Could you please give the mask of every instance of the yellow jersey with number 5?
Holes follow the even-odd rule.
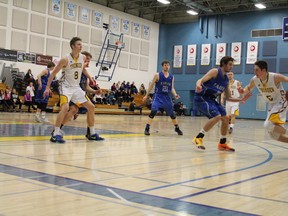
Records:
[[[283,100],[285,100],[285,92],[282,83],[279,83],[276,87],[275,83],[275,81],[274,79],[275,73],[268,72],[267,80],[263,81],[262,81],[258,78],[255,76],[252,78],[256,87],[257,87],[259,91],[265,100],[269,103],[274,103],[279,102]]]
[[[71,54],[67,54],[66,57],[68,61],[68,62],[67,66],[62,69],[62,74],[61,81],[62,85],[66,86],[67,87],[79,87],[80,82],[83,68],[84,68],[84,55],[80,54],[79,53],[79,57],[76,59],[73,58]]]

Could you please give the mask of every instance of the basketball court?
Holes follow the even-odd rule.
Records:
[[[235,153],[218,151],[216,145],[219,140],[219,127],[215,127],[205,136],[204,141],[207,151],[199,151],[191,143],[192,138],[196,135],[207,120],[205,117],[179,117],[179,124],[184,132],[184,136],[179,136],[174,132],[174,128],[169,117],[157,116],[152,124],[150,136],[144,136],[143,133],[147,116],[96,115],[95,128],[106,140],[101,142],[86,141],[84,135],[86,131],[86,115],[80,115],[76,121],[72,121],[64,128],[66,144],[56,144],[49,141],[53,126],[34,123],[34,115],[23,113],[1,113],[0,118],[0,158],[1,162],[0,169],[0,215],[182,215],[284,215],[288,208],[287,176],[288,177],[287,159],[288,145],[269,139],[263,127],[263,121],[257,120],[238,120],[235,127],[234,134],[229,137],[230,143],[236,149]],[[48,117],[54,124],[57,114],[49,114]]]

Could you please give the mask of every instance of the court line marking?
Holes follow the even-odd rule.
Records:
[[[154,213],[159,213],[163,215],[175,216],[173,214],[162,212],[158,210],[151,209],[139,206],[135,206],[132,202],[128,202],[124,203],[118,201],[101,198],[90,195],[79,193],[72,191],[68,191],[69,188],[64,189],[63,187],[55,185],[53,186],[49,186],[33,182],[31,182],[35,180],[18,178],[14,180],[16,180],[21,181],[26,183],[43,187],[43,188],[38,189],[12,193],[0,195],[0,197],[11,196],[19,195],[24,194],[34,193],[47,190],[56,190],[67,193],[90,198],[97,200],[106,201],[106,202],[121,205],[128,206],[133,208],[138,209],[143,212],[146,211]],[[71,185],[66,185],[66,187],[69,186],[69,187],[82,184],[83,183],[79,183]],[[121,199],[118,197],[117,197],[117,198]],[[0,216],[2,216],[1,213]]]
[[[254,196],[243,194],[236,193],[223,191],[219,191],[217,192],[222,193],[234,195],[245,197],[251,198],[264,200],[269,201],[283,203],[288,203],[288,201],[278,200],[267,198],[260,197],[258,196]]]
[[[176,198],[175,199],[179,200],[195,196],[207,193],[221,189],[236,185],[250,181],[261,178],[272,175],[287,171],[288,171],[288,168],[284,168],[286,169],[279,170],[264,174],[250,178],[243,180],[235,182],[225,185],[224,185],[217,187],[213,188],[203,191],[195,193],[180,197]]]
[[[213,214],[230,215],[256,215],[248,213],[211,206],[179,200],[177,200],[170,198],[152,195],[113,187],[109,187],[98,184],[73,179],[31,170],[0,164],[0,172],[10,175],[18,176],[24,178],[32,177],[34,175],[42,175],[41,177],[32,179],[36,181],[54,185],[68,189],[71,189],[107,197],[114,198],[116,197],[110,195],[111,193],[107,194],[107,188],[113,189],[116,193],[133,203],[137,203],[143,205],[176,211],[182,210],[186,212],[199,215],[209,211],[209,213]],[[67,182],[69,184],[67,187]]]
[[[0,137],[0,141],[24,141],[45,140],[50,141],[48,140],[52,137],[50,136],[18,136],[16,137]],[[100,134],[105,138],[110,138],[127,137],[133,137],[146,136],[143,134]],[[87,139],[83,136],[85,135],[65,135],[65,140],[71,140],[76,139],[74,140],[80,139],[85,140]],[[55,145],[59,145],[61,144],[57,144]],[[96,142],[99,143],[101,142]]]
[[[257,167],[262,165],[268,162],[272,159],[273,155],[272,152],[265,148],[261,146],[255,144],[249,143],[245,143],[247,144],[259,147],[260,148],[265,150],[268,154],[268,158],[265,160],[257,164],[247,167],[242,168],[235,170],[230,171],[216,174],[199,178],[187,180],[185,181],[177,182],[172,184],[161,186],[156,187],[148,189],[142,190],[139,192],[147,192],[161,189],[169,187],[173,187],[174,186],[183,184],[193,182],[210,178],[216,177],[233,173],[238,172],[239,172]]]

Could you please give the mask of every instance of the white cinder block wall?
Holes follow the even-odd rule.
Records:
[[[124,35],[124,41],[126,46],[121,55],[112,80],[110,82],[105,78],[99,78],[98,82],[102,88],[109,88],[113,82],[122,81],[135,81],[138,88],[142,82],[148,87],[150,81],[157,68],[158,44],[159,24],[134,16],[83,0],[60,0],[60,10],[59,14],[52,13],[52,0],[0,0],[0,48],[2,48],[40,54],[49,55],[57,58],[61,57],[70,51],[69,42],[73,36],[80,36],[83,40],[83,50],[90,51],[93,56],[93,60],[88,71],[94,76],[98,73],[98,69],[95,64],[99,54],[106,31],[101,27],[93,25],[94,11],[103,13],[103,23],[109,23],[112,16],[119,17],[119,34],[121,31],[121,24],[123,19],[130,21],[130,31]],[[30,68],[35,76],[46,67],[34,64],[4,61],[0,60],[0,72],[1,74],[4,63],[18,68],[24,73]],[[76,16],[72,19],[67,16],[67,3],[72,3],[76,5]],[[89,9],[89,23],[81,22],[80,17],[82,7]],[[139,23],[141,30],[139,36],[132,35],[132,23]],[[144,39],[142,33],[143,29],[143,25],[150,26],[150,35],[149,39]]]

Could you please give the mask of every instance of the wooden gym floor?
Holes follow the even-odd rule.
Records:
[[[86,141],[84,136],[86,129],[85,115],[80,115],[76,121],[72,121],[64,128],[66,144],[54,144],[49,141],[52,125],[44,125],[34,122],[34,115],[23,113],[6,113],[0,112],[0,216],[28,215],[32,216],[63,215],[106,215],[110,216],[129,215],[177,215],[181,216],[190,215],[286,215],[288,210],[288,145],[270,139],[263,128],[263,121],[249,120],[237,120],[233,135],[229,136],[230,143],[237,149],[235,153],[217,151],[216,145],[219,139],[219,129],[218,125],[205,136],[206,152],[198,151],[191,143],[192,138],[196,135],[206,121],[206,117],[178,117],[180,127],[184,131],[184,136],[177,136],[169,117],[163,116],[156,116],[151,127],[151,136],[144,136],[143,132],[147,116],[96,115],[96,129],[106,140],[101,142]],[[57,114],[48,114],[49,121],[54,122]]]

